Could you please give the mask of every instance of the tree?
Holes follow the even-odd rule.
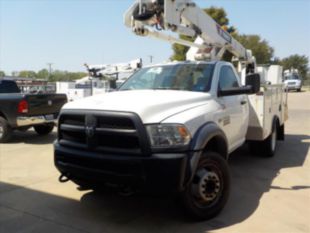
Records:
[[[252,50],[253,55],[257,58],[256,59],[257,64],[268,64],[270,63],[274,53],[274,49],[271,47],[267,41],[262,39],[259,35],[235,35],[235,39],[241,43],[246,49]]]
[[[238,35],[236,28],[232,26],[229,26],[229,20],[227,14],[223,8],[212,7],[204,10],[209,15],[221,26],[228,32],[246,48],[252,50],[253,54],[256,58],[258,64],[263,64],[270,63],[273,56],[274,50],[268,43],[267,41],[262,39],[259,35]],[[173,49],[174,53],[171,58],[173,60],[186,60],[186,54],[189,48],[185,46],[177,44],[173,44]],[[231,60],[231,54],[225,53],[222,60]],[[194,41],[195,38],[188,37],[181,35],[180,38],[192,41]]]
[[[53,82],[62,81],[72,81],[83,78],[83,77],[87,76],[87,73],[81,72],[72,72],[56,70],[51,74],[49,81]]]
[[[273,65],[281,65],[280,62],[281,64],[281,59],[278,57],[274,57],[274,58],[270,60],[270,64]]]
[[[207,13],[221,26],[223,26],[227,27],[227,31],[232,32],[236,31],[234,27],[228,27],[229,23],[229,19],[227,18],[227,14],[225,10],[222,8],[210,7],[203,10]],[[189,49],[189,47],[178,44],[173,44],[172,48],[173,48],[174,53],[171,57],[171,60],[175,60],[180,61],[186,60],[186,54]],[[180,38],[183,39],[190,41],[194,41],[196,39],[191,37],[183,35],[180,35]]]
[[[19,77],[28,78],[36,78],[36,73],[35,71],[31,71],[23,70],[24,71],[20,71],[18,75]]]
[[[306,79],[308,71],[309,71],[308,65],[309,63],[309,59],[307,56],[303,55],[299,55],[295,54],[281,60],[280,64],[282,65],[284,70],[291,69],[291,68],[295,69],[299,69],[298,70],[303,79]]]
[[[0,78],[3,77],[5,77],[5,72],[0,70]]]
[[[229,18],[228,20],[226,11],[222,8],[217,8],[212,6],[212,7],[204,9],[205,12],[210,16],[221,26],[228,26],[229,22]]]
[[[37,74],[36,78],[42,80],[46,80],[48,78],[49,74],[48,70],[46,69],[41,69],[41,70],[37,72]]]
[[[174,53],[171,57],[171,60],[176,61],[182,61],[186,60],[186,54],[189,49],[189,47],[179,44],[176,43],[172,45],[172,46]],[[179,35],[180,39],[182,39],[190,41],[194,41],[194,38],[187,36],[183,35]]]

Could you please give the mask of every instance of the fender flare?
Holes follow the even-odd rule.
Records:
[[[194,175],[200,159],[203,154],[204,150],[209,142],[213,139],[215,138],[220,142],[222,146],[218,149],[222,150],[218,152],[223,156],[223,157],[226,161],[228,158],[228,141],[226,136],[224,132],[213,122],[208,122],[200,127],[195,134],[190,145],[190,149],[192,152],[192,154],[190,158],[188,166],[189,166],[189,172],[188,176],[187,183],[190,182]]]
[[[211,139],[216,138],[222,141],[225,143],[223,149],[220,153],[225,159],[228,159],[228,141],[226,136],[222,129],[217,125],[213,122],[208,122],[200,127],[195,134],[193,138],[191,143],[190,148],[193,151],[199,151],[204,150],[206,146]]]

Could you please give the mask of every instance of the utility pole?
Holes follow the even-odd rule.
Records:
[[[47,63],[47,64],[49,68],[49,72],[47,80],[47,83],[49,81],[51,76],[52,68],[53,63]]]
[[[149,54],[150,62],[151,64],[153,61],[154,56],[150,55]]]
[[[45,88],[45,92],[47,92],[48,86],[47,88],[48,84],[48,83],[50,80],[51,75],[52,71],[52,67],[53,63],[47,63],[48,67],[49,67],[47,81],[46,79],[46,84],[44,90]]]

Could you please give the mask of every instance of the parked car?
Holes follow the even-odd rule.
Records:
[[[285,80],[284,81],[286,87],[288,91],[291,90],[297,90],[295,91],[300,92],[302,87],[302,80],[298,73],[286,73],[284,77]]]
[[[22,94],[15,81],[11,79],[0,79],[0,143],[4,143],[9,141],[14,130],[24,131],[32,127],[38,134],[43,135],[49,134],[53,130],[59,113],[61,108],[67,101],[66,95],[60,94]]]

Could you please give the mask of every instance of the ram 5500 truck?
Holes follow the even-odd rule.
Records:
[[[141,191],[156,192],[170,192],[179,193],[187,210],[196,217],[206,219],[216,215],[224,206],[228,198],[230,186],[230,177],[227,163],[228,155],[249,140],[251,147],[264,156],[273,156],[276,150],[276,139],[284,139],[284,126],[286,103],[283,84],[260,86],[259,76],[255,74],[248,75],[245,80],[246,86],[242,86],[240,78],[231,63],[219,61],[217,62],[177,62],[143,68],[134,74],[115,92],[100,95],[69,103],[62,108],[59,118],[58,131],[58,138],[54,146],[55,164],[61,174],[60,181],[71,180],[82,187],[95,188],[102,185],[118,186],[123,192],[136,192]]]

